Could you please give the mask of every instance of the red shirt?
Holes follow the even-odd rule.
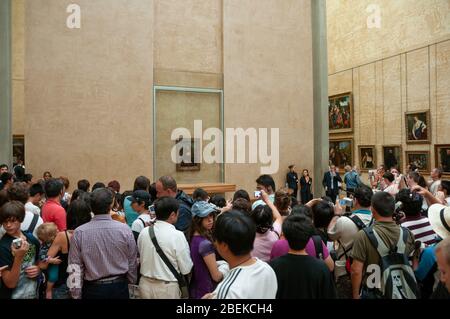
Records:
[[[59,202],[52,199],[48,199],[42,208],[42,218],[44,222],[51,222],[55,223],[59,231],[65,231],[66,229],[66,212]]]

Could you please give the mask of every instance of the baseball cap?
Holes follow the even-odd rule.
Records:
[[[434,231],[443,239],[450,237],[450,207],[439,204],[435,204],[430,206],[428,210],[428,218],[431,225]]]
[[[147,205],[149,205],[151,200],[150,194],[147,192],[143,190],[138,190],[134,191],[130,198],[132,203],[136,203],[144,201]]]
[[[216,205],[209,203],[205,201],[198,201],[193,204],[191,210],[193,218],[195,216],[202,218],[206,217],[211,213],[220,211],[220,210]]]

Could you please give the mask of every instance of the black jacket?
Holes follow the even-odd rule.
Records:
[[[322,183],[324,187],[326,187],[329,192],[331,190],[331,186],[332,180],[331,174],[329,171],[324,174],[324,175]],[[342,183],[342,180],[339,174],[337,172],[336,175],[334,179],[333,180],[333,189],[336,191],[338,191],[338,182]]]

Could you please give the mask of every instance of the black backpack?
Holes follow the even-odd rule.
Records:
[[[406,252],[406,245],[409,233],[408,229],[400,227],[400,235],[397,244],[393,247],[388,247],[379,236],[373,227],[363,228],[363,230],[373,246],[377,251],[380,257],[381,281],[379,286],[376,290],[386,299],[417,299],[419,295],[418,285],[412,268],[409,262]]]

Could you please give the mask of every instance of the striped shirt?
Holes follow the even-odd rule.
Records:
[[[113,220],[109,214],[94,216],[92,220],[76,229],[70,243],[68,274],[70,273],[68,284],[73,298],[77,299],[81,298],[82,285],[84,280],[92,281],[115,276],[126,275],[130,283],[135,283],[137,278],[137,246],[130,228],[125,224]]]
[[[420,241],[427,245],[433,245],[436,241],[436,235],[431,226],[427,217],[421,216],[408,216],[401,222],[401,226],[408,228],[412,232],[414,236],[416,241]]]

